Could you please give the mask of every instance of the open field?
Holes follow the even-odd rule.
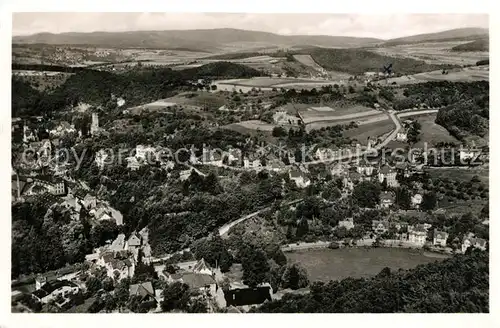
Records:
[[[412,58],[418,60],[422,60],[430,64],[444,64],[463,65],[474,64],[478,61],[489,57],[489,52],[455,52],[450,50],[455,46],[470,42],[471,41],[450,41],[448,42],[431,42],[415,44],[410,44],[376,48],[369,50],[384,55],[399,57]]]
[[[372,110],[369,108],[362,106],[355,106],[351,107],[341,108],[340,109],[329,112],[310,109],[301,113],[305,124],[317,122],[330,121],[337,121],[356,120],[368,116],[378,115],[382,113],[377,110]]]
[[[301,83],[316,82],[318,81],[304,79],[288,78],[279,78],[259,77],[255,77],[255,78],[235,80],[230,80],[229,84],[234,84],[239,86],[260,87],[271,87],[277,85],[292,83]],[[224,83],[224,81],[217,81],[220,83]]]
[[[339,125],[348,125],[354,120],[350,119],[348,120],[341,120],[325,121],[321,121],[310,123],[306,125],[306,131],[308,131],[316,129],[320,129],[324,127]],[[377,123],[384,121],[390,121],[386,114],[376,114],[378,115],[365,116],[361,118],[356,119],[355,121],[358,125],[358,126]]]
[[[429,147],[437,143],[441,142],[460,143],[459,140],[454,137],[442,126],[435,123],[436,114],[432,114],[428,115],[416,116],[414,118],[421,124],[420,141],[413,146],[417,148],[422,148],[426,142]]]
[[[318,71],[323,70],[323,68],[315,62],[311,56],[309,55],[293,55],[294,58],[299,62],[314,69]]]
[[[205,107],[212,109],[217,109],[225,103],[224,98],[212,93],[201,91],[195,92],[185,92],[170,98],[162,99],[149,103],[130,108],[129,110],[133,112],[138,113],[144,110],[153,111],[175,106],[183,108],[185,110],[198,111]]]
[[[244,121],[227,125],[222,127],[223,128],[235,131],[243,134],[247,134],[254,135],[260,133],[270,134],[276,125],[257,120],[250,120],[248,121]]]
[[[243,92],[248,92],[244,90],[250,91],[252,87],[259,88],[262,90],[271,90],[273,87],[278,88],[286,88],[307,89],[318,88],[327,85],[339,84],[340,81],[307,79],[303,78],[279,78],[259,77],[256,78],[244,79],[220,80],[213,83],[217,85],[217,90],[232,91],[234,87],[237,90],[242,89]]]
[[[370,124],[361,125],[357,128],[351,129],[344,132],[344,136],[356,139],[362,144],[367,143],[368,138],[375,139],[389,133],[395,129],[393,122],[388,119],[386,120],[380,121]]]
[[[449,70],[447,74],[442,74],[442,70],[428,72],[405,76],[391,78],[387,79],[387,83],[392,83],[394,82],[399,85],[416,83],[420,83],[428,81],[444,81],[461,82],[459,81],[467,82],[476,81],[489,80],[489,67],[468,67],[463,69],[459,69]]]
[[[331,280],[339,280],[351,277],[355,278],[368,277],[378,274],[384,267],[388,267],[394,270],[400,269],[408,269],[413,268],[420,264],[430,263],[440,259],[429,257],[418,251],[414,251],[406,249],[386,248],[374,248],[370,249],[358,248],[351,248],[349,249],[339,249],[335,250],[327,249],[303,251],[289,252],[285,253],[288,260],[293,263],[299,263],[308,271],[310,281],[322,281],[327,282]]]
[[[471,180],[473,176],[477,175],[483,184],[488,185],[489,181],[489,169],[482,167],[475,167],[471,168],[463,167],[448,167],[444,168],[427,168],[426,170],[429,174],[431,178],[447,178],[451,180],[465,181],[467,182]]]

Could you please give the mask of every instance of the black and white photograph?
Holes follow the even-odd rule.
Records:
[[[490,313],[490,184],[489,13],[407,13],[403,14],[309,13],[252,13],[250,6],[247,12],[12,12],[11,48],[10,97],[11,204],[10,215],[10,264],[10,313],[15,314],[169,314],[370,313]]]

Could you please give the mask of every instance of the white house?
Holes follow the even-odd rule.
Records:
[[[427,236],[427,232],[426,230],[422,228],[414,227],[409,226],[408,241],[419,246],[423,246],[425,244]]]
[[[290,115],[284,110],[278,110],[273,116],[273,120],[276,124],[281,125],[298,125],[300,121],[298,117]]]
[[[98,151],[95,156],[95,161],[99,169],[103,169],[106,163],[106,161],[109,156],[103,149],[102,149]]]
[[[380,194],[380,207],[383,208],[387,208],[391,207],[394,204],[395,200],[395,196],[392,192],[388,192],[386,191]]]
[[[408,139],[408,134],[406,130],[403,129],[399,131],[398,132],[396,136],[396,140],[402,142],[406,142]]]
[[[415,208],[419,208],[423,198],[421,194],[417,193],[411,197],[411,202],[413,207]]]
[[[222,166],[223,164],[223,157],[221,153],[215,150],[213,150],[203,149],[203,153],[202,158],[203,164],[213,165],[218,166]]]
[[[396,176],[397,172],[387,165],[384,165],[379,171],[378,176],[379,182],[382,183],[386,178],[387,182],[387,186],[391,187],[395,187],[399,186],[399,184],[396,178]]]
[[[246,157],[243,160],[243,166],[244,168],[253,169],[258,169],[262,167],[262,163],[261,163],[260,159],[256,159],[252,160]]]
[[[141,167],[141,163],[138,161],[136,157],[131,156],[126,158],[127,164],[127,168],[133,171],[137,170]]]
[[[154,154],[155,152],[155,148],[150,146],[137,145],[136,148],[136,152],[135,157],[138,158],[145,160],[147,159],[148,154]]]
[[[434,231],[433,240],[433,245],[436,246],[446,247],[447,237],[448,239],[448,234],[445,232],[439,231],[435,229]]]
[[[486,245],[487,241],[484,239],[472,237],[470,234],[469,236],[465,236],[462,242],[462,252],[465,253],[467,249],[471,246],[478,249],[482,250],[486,250]]]
[[[310,185],[311,182],[309,178],[302,172],[299,170],[293,169],[289,171],[289,176],[290,180],[294,181],[298,188],[305,188]]]
[[[48,303],[51,300],[56,299],[60,294],[66,302],[70,295],[78,293],[80,289],[76,284],[70,281],[66,280],[55,280],[57,281],[46,282],[42,284],[38,283],[36,287],[37,289],[32,293],[32,297],[44,304]]]
[[[65,121],[64,121],[60,123],[56,128],[49,131],[49,135],[52,137],[59,136],[61,136],[65,134],[72,133],[76,132],[75,126]]]
[[[338,226],[339,227],[343,227],[349,230],[353,228],[354,228],[354,223],[353,218],[347,218],[344,220],[339,221]]]
[[[315,153],[315,158],[319,160],[323,161],[334,158],[334,154],[333,150],[326,148],[318,148]]]
[[[389,225],[389,221],[383,220],[382,221],[376,220],[372,220],[372,228],[374,232],[378,234],[382,234],[386,232],[389,228],[390,224]]]
[[[373,174],[374,168],[375,167],[368,165],[364,165],[362,164],[356,167],[357,171],[359,174],[363,174],[367,176],[371,176]]]
[[[470,149],[461,149],[459,154],[460,158],[460,161],[463,161],[473,159],[480,155],[481,151],[482,150],[477,149],[473,149],[469,148]]]

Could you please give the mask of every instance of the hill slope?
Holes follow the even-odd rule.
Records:
[[[480,39],[467,43],[456,46],[451,49],[452,51],[461,52],[465,52],[472,51],[470,52],[479,51],[489,51],[489,39],[487,38],[482,38],[484,39]]]
[[[385,64],[393,63],[393,68],[395,72],[405,74],[413,74],[428,71],[441,69],[450,66],[428,64],[423,61],[407,58],[397,58],[381,55],[373,52],[360,49],[339,49],[316,48],[300,50],[299,54],[310,54],[314,61],[319,65],[327,70],[343,72],[354,74],[361,74],[367,71],[380,71]]]
[[[460,29],[455,29],[434,33],[421,34],[410,36],[392,39],[385,42],[384,45],[391,46],[389,45],[407,44],[434,41],[459,40],[472,40],[489,35],[488,29],[482,28],[458,28]]]
[[[295,35],[288,36],[265,32],[223,28],[223,29],[180,30],[152,31],[110,32],[76,33],[63,33],[59,34],[41,33],[28,36],[16,36],[12,38],[12,43],[31,44],[36,43],[70,45],[89,45],[113,47],[148,48],[170,49],[175,48],[185,48],[215,51],[227,44],[245,42],[251,42],[260,43],[261,48],[265,43],[273,46],[286,45],[313,45],[329,47],[350,47],[374,44],[381,41],[380,39],[334,36]]]
[[[128,104],[133,105],[173,96],[182,90],[190,90],[193,86],[191,81],[203,78],[247,78],[262,75],[259,71],[242,65],[226,62],[217,62],[194,68],[178,71],[174,71],[169,68],[140,70],[127,72],[123,74],[115,74],[107,72],[88,69],[84,69],[71,76],[51,93],[41,92],[36,91],[27,83],[13,76],[12,81],[12,116],[27,115],[39,115],[53,111],[61,110],[66,106],[76,105],[79,101],[96,105],[108,104],[111,94],[122,96],[126,98]]]

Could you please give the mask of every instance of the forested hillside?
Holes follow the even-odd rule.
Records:
[[[452,48],[452,51],[457,51],[461,52],[470,51],[489,51],[489,42],[488,38],[483,38],[485,39],[480,39],[470,42],[456,46]]]
[[[145,68],[128,72],[123,74],[117,74],[89,69],[78,72],[70,77],[60,86],[51,92],[39,92],[33,89],[28,83],[24,82],[18,77],[12,77],[12,116],[29,115],[41,115],[48,112],[60,110],[67,106],[73,106],[80,102],[101,105],[109,103],[111,94],[125,97],[128,104],[134,105],[169,97],[180,91],[198,88],[195,81],[202,78],[216,79],[221,78],[247,78],[262,75],[259,71],[242,65],[226,62],[218,62],[184,70],[176,71],[169,68],[155,69]]]

